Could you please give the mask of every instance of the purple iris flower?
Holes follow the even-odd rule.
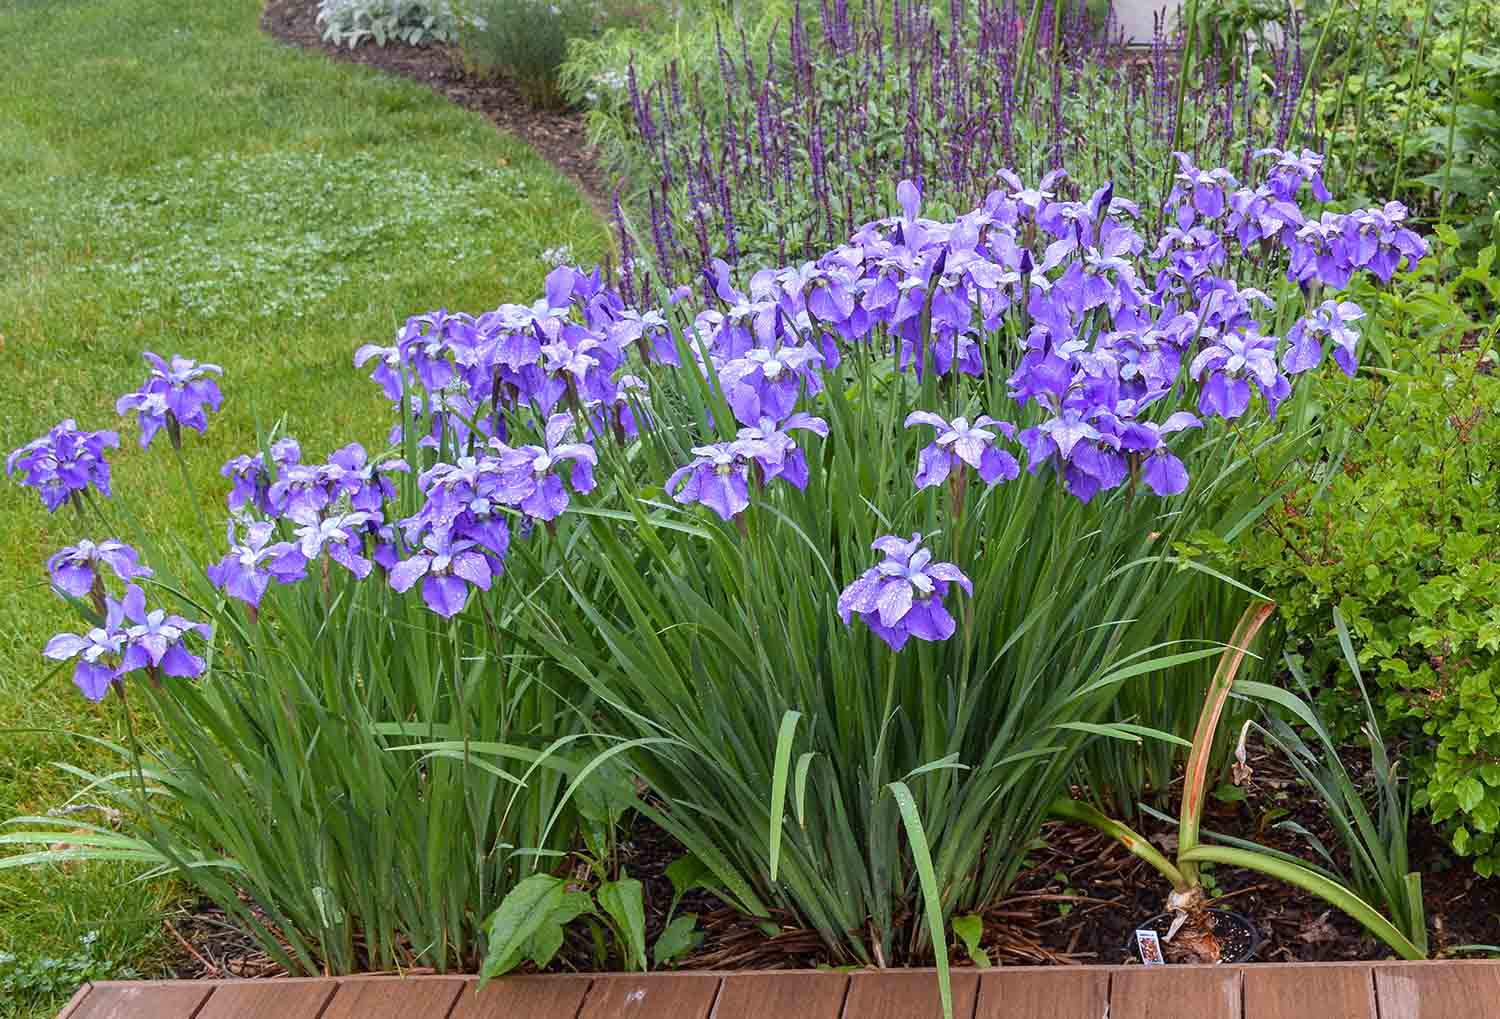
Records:
[[[1009,439],[1014,437],[1014,426],[986,415],[980,415],[971,424],[966,417],[955,418],[950,422],[935,414],[924,411],[914,411],[905,419],[904,427],[909,429],[918,425],[928,425],[938,430],[937,439],[920,451],[915,479],[917,489],[941,485],[960,462],[971,467],[991,486],[1001,479],[1012,480],[1019,475],[1019,464],[1012,454],[995,446],[997,431]]]
[[[220,470],[220,475],[231,481],[232,487],[227,499],[228,508],[232,511],[239,511],[248,505],[263,513],[271,515],[268,498],[270,483],[262,454],[249,455],[244,454],[225,461]]]
[[[81,598],[90,593],[101,580],[97,571],[100,564],[108,566],[120,579],[128,581],[151,576],[153,571],[140,565],[137,550],[112,539],[96,543],[87,539],[61,550],[48,559],[47,566],[52,585],[58,590],[76,598]]]
[[[301,462],[301,449],[300,444],[295,438],[288,436],[280,439],[272,444],[271,449],[272,460],[276,463],[279,468],[284,468]]]
[[[752,460],[759,468],[762,487],[779,476],[799,489],[805,488],[808,478],[808,468],[805,455],[786,431],[796,429],[809,430],[826,439],[829,425],[823,419],[810,416],[804,412],[797,412],[779,425],[769,418],[762,418],[756,425],[740,429],[734,445],[741,457]]]
[[[620,347],[639,341],[638,349],[645,360],[679,367],[680,359],[674,340],[666,321],[659,311],[651,310],[643,313],[629,308],[620,311],[618,317],[607,329],[608,338]]]
[[[1062,407],[1055,416],[1018,434],[1017,439],[1028,451],[1028,469],[1035,474],[1046,463],[1053,463],[1069,492],[1086,504],[1101,490],[1110,490],[1124,483],[1129,475],[1129,464],[1121,448],[1120,437],[1107,427],[1114,415],[1104,403],[1080,406],[1070,404]]]
[[[450,531],[458,517],[477,501],[494,499],[501,467],[497,456],[463,456],[454,463],[436,463],[418,476],[418,486],[427,495],[427,502],[417,514],[401,523],[410,536],[428,529],[444,535]]]
[[[125,631],[127,641],[119,667],[119,676],[142,668],[160,671],[166,675],[188,679],[202,674],[205,667],[204,660],[188,651],[183,642],[188,633],[196,632],[206,639],[212,637],[212,629],[207,623],[195,623],[161,609],[147,610],[144,593],[138,585],[130,584],[121,603],[125,618],[132,623]]]
[[[1321,303],[1312,314],[1295,322],[1287,333],[1288,347],[1283,356],[1282,366],[1288,374],[1297,374],[1317,368],[1323,357],[1322,337],[1328,336],[1334,343],[1333,356],[1346,375],[1352,377],[1357,369],[1357,346],[1360,334],[1357,329],[1349,324],[1365,317],[1363,310],[1354,302],[1329,300]]]
[[[814,347],[787,345],[772,350],[760,347],[750,349],[741,357],[728,362],[718,368],[719,379],[727,400],[740,424],[754,426],[763,418],[782,420],[791,414],[805,382],[810,392],[816,393],[820,387],[816,369],[821,366],[823,357]]]
[[[1086,411],[1070,406],[1061,409],[1056,415],[1036,427],[1025,429],[1016,438],[1027,449],[1029,468],[1033,474],[1046,462],[1054,456],[1064,461],[1071,460],[1076,446],[1100,439],[1101,433],[1091,422]]]
[[[860,576],[840,594],[837,610],[847,626],[855,613],[894,651],[900,651],[910,636],[925,641],[944,641],[956,631],[956,623],[943,604],[950,584],[956,583],[972,596],[972,586],[968,578],[953,563],[933,562],[930,551],[921,547],[922,535],[915,532],[908,542],[893,536],[882,536],[871,545],[872,549],[884,553],[886,558]]]
[[[1180,229],[1187,230],[1192,227],[1198,215],[1211,220],[1221,216],[1226,207],[1226,193],[1237,186],[1237,182],[1227,169],[1218,168],[1205,171],[1195,167],[1187,153],[1173,152],[1181,168],[1175,178],[1177,182],[1168,200],[1168,206],[1177,206],[1176,217]]]
[[[228,595],[257,608],[272,580],[287,585],[305,578],[307,561],[298,546],[286,541],[273,541],[276,527],[270,521],[252,522],[246,526],[246,537],[242,543],[236,543],[235,524],[232,519],[228,526],[230,552],[218,562],[209,566],[206,571],[209,580]]]
[[[328,488],[335,499],[341,494],[348,494],[353,509],[374,514],[380,513],[384,502],[395,498],[395,488],[389,474],[410,472],[405,460],[395,459],[376,464],[369,463],[364,449],[359,443],[351,443],[330,455],[328,463],[318,468],[320,482]]]
[[[358,554],[363,544],[363,529],[366,524],[377,518],[368,512],[353,512],[326,518],[303,514],[299,520],[303,525],[294,532],[298,540],[297,547],[304,559],[310,563],[319,559],[326,550],[329,557],[360,579],[367,577],[372,569],[371,561]]]
[[[57,661],[77,660],[73,676],[74,683],[89,700],[97,702],[104,698],[112,681],[120,675],[119,666],[128,638],[123,627],[124,612],[120,602],[107,598],[105,625],[91,629],[85,634],[59,633],[49,640],[43,651],[43,655]]]
[[[1413,231],[1401,225],[1407,218],[1408,211],[1402,203],[1392,200],[1379,209],[1366,209],[1350,212],[1343,219],[1343,230],[1352,250],[1352,257],[1356,265],[1367,269],[1383,282],[1388,282],[1403,262],[1408,271],[1427,255],[1429,247],[1426,241]]]
[[[694,460],[673,473],[664,488],[678,504],[699,503],[711,509],[727,521],[749,507],[748,485],[749,461],[744,448],[736,442],[693,447]]]
[[[451,334],[464,331],[471,323],[467,316],[450,314],[444,308],[433,312],[408,318],[398,338],[399,357],[405,360],[420,383],[430,394],[440,391],[454,379],[454,369],[450,354],[452,350]]]
[[[1190,377],[1198,382],[1207,371],[1198,405],[1201,412],[1229,419],[1240,417],[1248,408],[1251,380],[1260,390],[1273,416],[1277,405],[1289,393],[1290,385],[1275,363],[1276,339],[1253,332],[1243,333],[1228,333],[1217,336],[1193,359],[1189,369]]]
[[[498,492],[501,482],[501,465],[498,457],[463,457],[455,464],[437,464],[420,475],[417,482],[427,497],[421,511],[401,522],[409,546],[418,543],[426,533],[443,542],[461,538],[478,544],[486,556],[492,573],[498,575],[503,571],[510,540],[510,533]]]
[[[556,414],[549,417],[544,429],[544,447],[532,444],[512,448],[496,441],[491,443],[499,452],[500,479],[495,491],[498,498],[543,521],[552,521],[568,507],[569,497],[561,479],[552,471],[565,460],[572,460],[571,482],[575,492],[586,494],[594,489],[593,467],[597,464],[597,455],[593,447],[585,443],[564,442],[575,423],[569,414]]]
[[[387,573],[395,567],[402,556],[406,553],[408,546],[398,528],[390,523],[383,523],[374,533],[373,549],[370,555],[375,564]]]
[[[142,448],[148,447],[158,430],[165,426],[175,448],[180,446],[180,427],[185,426],[203,434],[207,425],[206,408],[217,412],[223,399],[212,375],[223,375],[220,366],[195,361],[174,355],[169,363],[148,350],[142,355],[152,367],[150,377],[140,390],[121,396],[116,403],[116,412],[122,416],[135,410],[142,432],[140,442]]]
[[[373,344],[365,344],[358,348],[354,356],[354,364],[356,368],[362,367],[373,359],[377,361],[371,373],[371,379],[381,386],[387,398],[394,402],[400,402],[404,391],[402,372],[402,357],[400,348],[395,346],[383,347]]]
[[[1268,172],[1266,180],[1268,188],[1279,198],[1285,200],[1293,200],[1304,182],[1310,183],[1314,197],[1321,202],[1331,201],[1331,195],[1326,188],[1321,172],[1324,162],[1324,157],[1304,147],[1300,153],[1270,147],[1257,150],[1252,154],[1257,158],[1268,155],[1277,156],[1278,163]]]
[[[277,477],[268,490],[267,503],[272,517],[287,517],[302,523],[320,514],[333,503],[335,496],[325,484],[318,465],[295,463],[287,465],[278,471]]]
[[[102,701],[111,684],[139,668],[185,679],[200,675],[205,667],[203,659],[189,652],[183,641],[194,631],[207,640],[213,633],[207,624],[193,622],[160,609],[147,610],[143,591],[138,585],[129,584],[122,600],[106,599],[104,624],[83,635],[64,633],[55,635],[44,648],[43,655],[59,662],[77,658],[73,681],[88,699]]]
[[[1187,488],[1189,478],[1185,465],[1166,445],[1164,436],[1186,429],[1202,427],[1202,422],[1189,412],[1175,412],[1162,423],[1135,421],[1127,422],[1120,430],[1120,443],[1122,450],[1141,455],[1141,478],[1154,493],[1163,497],[1180,493]]]
[[[470,584],[488,592],[493,578],[488,558],[474,541],[446,540],[431,534],[424,536],[423,547],[409,558],[395,565],[388,576],[391,587],[399,592],[405,593],[418,579],[422,579],[422,598],[434,613],[447,618],[462,610],[467,600]]]
[[[22,472],[21,484],[36,489],[48,511],[53,512],[92,485],[106,497],[110,497],[110,467],[104,456],[104,449],[119,447],[118,434],[112,431],[83,432],[77,429],[74,420],[66,419],[49,431],[47,435],[11,452],[6,461],[6,475]]]

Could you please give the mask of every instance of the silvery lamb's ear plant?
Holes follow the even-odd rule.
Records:
[[[391,40],[414,46],[454,42],[465,25],[476,23],[474,18],[465,16],[460,0],[319,0],[316,22],[321,27],[323,40],[352,49],[368,39],[383,47]]]

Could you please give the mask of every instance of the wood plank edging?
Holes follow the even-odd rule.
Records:
[[[564,980],[588,980],[579,1005],[582,1010],[611,983],[642,982],[662,988],[685,981],[717,980],[716,988],[702,1015],[661,1017],[665,1019],[713,1019],[729,977],[741,984],[773,979],[789,982],[816,977],[825,979],[836,972],[847,978],[844,987],[845,1006],[856,985],[881,974],[937,975],[931,967],[902,970],[683,970],[647,974],[632,972],[524,975],[501,978],[498,983],[528,984]],[[1474,959],[1441,959],[1406,962],[1397,960],[1315,963],[1256,963],[1212,968],[1231,978],[1238,991],[1237,1019],[1260,1019],[1246,1014],[1245,988],[1248,975],[1300,971],[1312,977],[1319,972],[1364,970],[1372,1016],[1384,1016],[1382,977],[1397,978],[1401,973],[1421,974],[1423,985],[1447,971],[1464,983],[1475,981],[1492,987],[1500,983],[1500,960]],[[245,979],[120,981],[92,981],[79,987],[57,1017],[67,1019],[85,1012],[85,1002],[95,993],[126,988],[199,989],[205,993],[196,1013],[203,1011],[218,988],[257,985],[261,987],[331,984],[335,987],[324,1007],[339,998],[338,989],[363,987],[374,993],[370,983],[452,985],[455,994],[445,1015],[414,1016],[410,1019],[444,1019],[458,1007],[463,985],[475,982],[474,974],[422,974],[408,975],[386,974]],[[990,979],[1002,982],[1007,975],[1047,974],[1054,979],[1070,974],[1096,981],[1103,977],[1107,1001],[1114,1002],[1118,974],[1146,975],[1142,967],[1089,964],[1076,966],[1010,966],[981,971],[965,967],[954,970],[954,975],[977,980],[971,1009],[980,1012],[984,984]],[[1171,967],[1168,971],[1181,972],[1189,967]]]
[[[76,1012],[84,1000],[93,989],[93,983],[87,982],[80,986],[59,1013],[58,1019],[67,1019]]]
[[[707,976],[758,978],[783,978],[791,975],[836,972],[851,976],[887,972],[936,974],[935,967],[903,967],[884,970],[869,967],[849,970],[780,969],[734,970],[688,969],[643,973],[636,971],[612,971],[509,975],[496,980],[545,980],[561,976],[597,979],[616,977],[636,979],[669,980]],[[301,977],[228,978],[184,980],[162,979],[129,981],[123,980],[92,981],[85,987],[102,988],[129,986],[167,986],[188,984],[201,987],[255,983],[290,984],[333,980],[340,983],[371,981],[467,981],[476,979],[477,974],[465,973],[400,975],[383,973]],[[1500,967],[1500,959],[1461,959],[1339,961],[1317,962],[1256,962],[1212,967],[1219,970],[1239,970],[1353,968],[1386,968]],[[1100,964],[1003,966],[987,970],[964,966],[951,967],[952,973],[971,972],[980,975],[987,972],[1116,972],[1137,970],[1138,966]]]

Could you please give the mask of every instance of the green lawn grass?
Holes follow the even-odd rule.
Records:
[[[122,449],[114,456],[116,496],[155,534],[177,534],[205,559],[222,541],[222,461],[255,447],[256,431],[283,415],[310,457],[355,440],[378,444],[387,423],[384,400],[350,363],[360,342],[387,342],[406,316],[440,306],[474,311],[538,295],[545,272],[541,251],[567,242],[580,260],[597,259],[608,241],[577,192],[528,149],[419,86],[285,48],[259,35],[259,0],[0,0],[0,308],[0,455],[65,419],[121,431]],[[81,537],[104,537],[66,511],[49,517],[34,494],[7,480],[0,490],[0,817],[42,813],[65,804],[80,782],[54,765],[109,766],[74,734],[124,739],[117,701],[91,706],[38,653],[49,634],[74,622],[46,588],[42,563],[50,552]],[[133,874],[116,866],[80,865],[68,870],[0,870],[0,979],[26,968],[25,987],[0,988],[0,1018],[51,1014],[61,999],[36,972],[48,958],[90,964],[98,977],[127,966],[150,976],[169,952],[160,924],[174,892],[166,882],[127,884]],[[182,493],[168,447],[139,450],[135,425],[115,418],[113,400],[145,379],[143,348],[221,363],[226,404],[203,438],[188,432],[184,448],[200,507]],[[211,537],[198,525],[198,508],[214,523]]]

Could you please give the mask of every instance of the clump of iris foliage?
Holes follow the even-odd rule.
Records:
[[[814,260],[740,277],[716,259],[691,287],[654,295],[569,266],[551,272],[542,298],[473,315],[441,311],[411,317],[390,346],[366,345],[355,356],[393,403],[389,449],[309,452],[282,434],[224,465],[229,549],[198,572],[173,574],[156,536],[131,533],[130,493],[109,493],[106,464],[118,436],[66,423],[10,455],[6,469],[60,512],[76,513],[80,541],[52,558],[51,581],[85,622],[44,649],[73,665],[82,692],[159,718],[161,746],[119,748],[127,770],[90,780],[125,809],[130,830],[71,834],[65,855],[143,859],[180,874],[237,918],[286,966],[307,971],[401,964],[468,965],[487,949],[480,923],[523,878],[560,871],[585,819],[613,816],[640,784],[652,795],[632,805],[678,838],[733,906],[815,928],[835,959],[891,965],[946,958],[948,919],[998,903],[1091,742],[1156,734],[1116,711],[1133,678],[1217,654],[1215,642],[1169,636],[1202,576],[1171,551],[1179,536],[1241,527],[1261,497],[1239,481],[1264,422],[1306,419],[1299,378],[1356,365],[1361,309],[1340,294],[1356,277],[1387,281],[1427,252],[1398,205],[1329,213],[1316,154],[1272,151],[1257,157],[1254,185],[1178,155],[1161,217],[1105,186],[1075,201],[1013,176],[956,219],[926,217],[917,183],[897,184],[898,213],[865,224]],[[215,366],[149,355],[145,384],[120,400],[149,454],[174,459],[222,402]],[[6,841],[50,845],[55,830],[4,835]]]
[[[1108,178],[1155,214],[1172,183],[1161,167],[1175,149],[1189,150],[1197,163],[1226,165],[1246,177],[1252,152],[1262,146],[1282,147],[1309,111],[1298,105],[1304,79],[1300,35],[1293,32],[1258,65],[1234,43],[1158,33],[1148,50],[1126,46],[1108,7],[1092,14],[1088,3],[988,0],[970,2],[823,3],[815,12],[799,3],[770,30],[718,24],[711,62],[642,57],[615,71],[594,65],[619,53],[576,47],[572,80],[595,101],[595,133],[642,194],[625,194],[622,244],[666,279],[681,280],[710,256],[751,267],[812,257],[891,205],[893,168],[923,182],[925,199],[944,216],[968,210],[1001,183],[996,170],[1009,166],[1029,180],[1067,168],[1058,194],[1076,199]]]

